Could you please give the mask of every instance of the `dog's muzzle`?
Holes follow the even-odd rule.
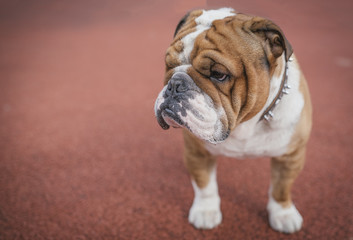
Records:
[[[187,124],[183,120],[187,115],[187,110],[192,111],[197,114],[197,112],[193,111],[189,103],[189,99],[193,99],[196,93],[201,91],[197,87],[193,81],[190,76],[182,72],[178,72],[180,73],[175,73],[161,92],[156,101],[155,108],[157,120],[160,125],[163,129],[167,129],[171,126],[176,127],[186,126]]]
[[[225,129],[220,119],[225,115],[222,107],[217,111],[211,98],[198,87],[190,76],[183,72],[177,72],[172,77],[160,93],[155,104],[155,112],[158,122],[163,129],[169,129],[170,126],[175,127],[185,127],[200,138],[214,143],[222,141],[227,137],[229,133],[227,129]]]

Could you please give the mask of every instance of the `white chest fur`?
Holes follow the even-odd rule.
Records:
[[[264,107],[256,116],[249,120],[242,123],[233,130],[228,138],[224,142],[214,145],[215,144],[205,143],[206,147],[212,154],[238,158],[255,157],[270,157],[279,156],[285,153],[290,142],[304,105],[304,98],[299,90],[300,78],[300,73],[295,59],[293,62],[288,62],[288,83],[291,87],[289,94],[284,96],[279,104],[273,109],[274,117],[269,121],[263,120],[259,121],[262,114],[274,98],[280,87],[281,77],[271,79],[270,90],[270,94],[267,102]]]

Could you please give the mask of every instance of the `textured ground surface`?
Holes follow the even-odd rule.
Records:
[[[353,123],[353,94],[352,1],[255,1],[239,0],[236,4],[225,1],[164,1],[160,0],[146,1],[0,1],[0,239],[246,239],[353,239]],[[209,231],[198,231],[187,223],[188,210],[193,198],[192,188],[182,162],[182,140],[180,130],[163,131],[156,122],[153,111],[154,101],[162,85],[164,65],[163,59],[178,20],[191,7],[210,7],[228,5],[241,11],[271,18],[282,27],[293,46],[310,86],[314,108],[314,126],[307,155],[307,165],[293,188],[294,201],[304,217],[303,231],[290,236],[278,233],[269,228],[266,211],[269,165],[269,159],[241,161],[225,158],[219,160],[219,186],[222,199],[223,223],[216,229]]]

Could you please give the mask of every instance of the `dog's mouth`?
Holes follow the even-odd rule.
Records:
[[[197,114],[192,114],[190,109],[184,109],[188,114],[184,116],[179,112],[172,111],[174,105],[167,105],[161,106],[156,112],[156,116],[158,123],[165,131],[171,127],[176,128],[186,128],[200,138],[209,142],[215,144],[219,143],[223,141],[227,138],[229,134],[229,130],[223,128],[220,122],[218,121],[215,123],[205,121],[201,115]]]
[[[168,108],[164,108],[163,110],[159,109],[157,113],[157,120],[160,126],[165,130],[169,129],[170,126],[174,128],[180,128],[184,126],[185,125],[181,119],[179,118],[177,114],[170,109]]]

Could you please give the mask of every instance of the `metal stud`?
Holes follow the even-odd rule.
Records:
[[[291,86],[287,84],[285,84],[284,87],[286,89],[291,89]]]
[[[286,63],[284,75],[282,79],[281,88],[280,90],[279,88],[279,92],[277,95],[277,99],[272,102],[270,106],[265,113],[262,118],[266,120],[266,121],[270,121],[270,119],[274,117],[274,115],[272,111],[274,107],[274,106],[278,105],[282,98],[284,94],[289,94],[289,91],[287,90],[291,89],[291,86],[286,82],[288,82],[289,68],[287,63]],[[289,61],[293,61],[295,59],[291,57],[289,60]]]

